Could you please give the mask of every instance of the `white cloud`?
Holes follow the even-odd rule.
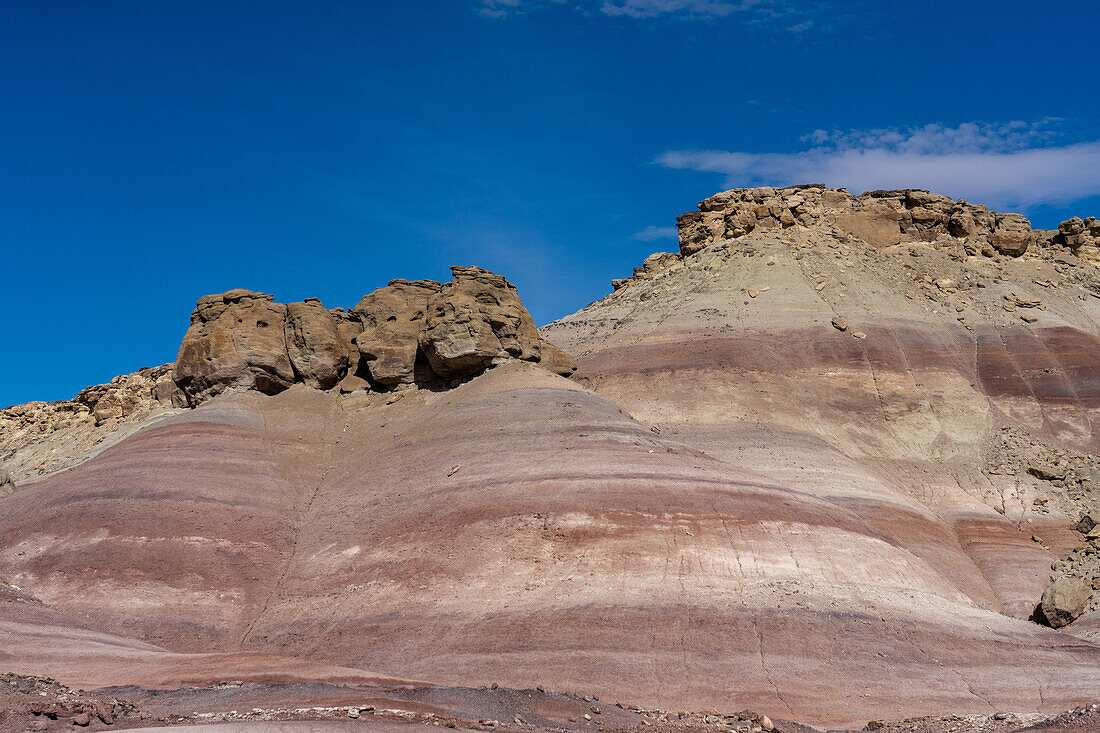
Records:
[[[681,13],[701,17],[722,17],[763,3],[757,2],[732,2],[725,0],[600,0],[599,11],[610,16],[624,16],[636,18],[649,18],[670,13]]]
[[[632,235],[632,239],[643,241],[652,241],[669,238],[678,238],[678,232],[676,227],[665,227],[647,226],[646,228]]]
[[[673,150],[660,155],[656,162],[666,167],[724,174],[727,187],[816,183],[845,187],[855,192],[875,189],[922,188],[995,206],[1023,208],[1045,203],[1064,204],[1100,194],[1100,141],[1056,145],[1055,119],[1035,123],[1013,122],[1001,124],[970,122],[951,128],[933,124],[918,128],[859,131],[814,131],[802,139],[816,146],[796,153],[751,153],[714,150]]]
[[[555,5],[569,4],[578,12],[585,14],[596,12],[606,16],[646,19],[668,16],[702,19],[721,18],[739,13],[749,14],[753,19],[770,18],[788,18],[796,21],[785,28],[793,33],[801,33],[814,27],[814,21],[802,19],[811,13],[807,6],[801,6],[788,0],[477,0],[477,11],[485,16],[498,18]]]

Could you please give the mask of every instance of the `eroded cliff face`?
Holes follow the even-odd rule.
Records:
[[[197,405],[229,390],[276,394],[296,385],[341,392],[388,391],[405,386],[451,387],[499,363],[515,360],[537,364],[565,376],[576,370],[572,357],[542,340],[515,287],[503,277],[477,267],[454,267],[452,282],[395,280],[365,296],[353,310],[327,309],[316,297],[289,304],[276,303],[272,295],[241,289],[200,297],[174,363],[119,376],[108,384],[89,387],[72,400],[48,403],[36,402],[0,409],[0,466],[9,472],[9,481],[0,481],[0,496],[13,492],[17,481],[69,467],[137,430],[150,419]]]
[[[777,188],[730,189],[699,202],[698,210],[677,216],[681,255],[690,255],[718,241],[737,238],[750,233],[801,227],[835,226],[838,230],[855,235],[875,246],[891,245],[906,241],[936,241],[942,238],[954,239],[969,254],[1021,256],[1031,247],[1065,247],[1084,259],[1099,263],[1097,244],[1100,237],[1100,225],[1093,216],[1085,220],[1075,217],[1061,224],[1058,231],[1033,230],[1028,219],[1019,214],[995,212],[983,206],[918,189],[872,191],[853,196],[844,190],[815,184]]]
[[[339,386],[344,393],[364,389],[385,390],[401,384],[431,384],[465,379],[509,358],[541,364],[567,376],[576,367],[540,338],[533,320],[519,298],[515,287],[502,277],[477,267],[452,267],[453,282],[396,280],[364,297],[350,313],[341,308],[327,311],[317,299],[285,305],[274,302],[273,296],[240,289],[202,298],[198,303],[174,366],[173,378],[192,406],[231,388],[241,388],[274,395],[299,382],[320,390]]]

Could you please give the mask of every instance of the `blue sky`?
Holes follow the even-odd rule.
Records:
[[[789,2],[778,0],[411,0],[403,2],[0,2],[0,240],[6,276],[0,292],[0,405],[70,397],[83,387],[144,366],[172,361],[197,297],[239,286],[272,293],[285,302],[317,295],[329,306],[347,305],[394,277],[447,279],[450,264],[479,264],[511,278],[538,322],[546,323],[601,297],[651,251],[675,249],[673,218],[715,191],[734,186],[807,182],[863,188],[917,186],[1028,214],[1037,226],[1053,226],[1070,214],[1100,214],[1100,98],[1093,85],[1100,62],[1094,35],[1100,13],[1093,2]]]

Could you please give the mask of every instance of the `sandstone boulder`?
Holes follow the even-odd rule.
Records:
[[[205,296],[199,300],[191,318],[191,324],[181,344],[174,369],[174,380],[193,405],[233,387],[251,389],[272,395],[285,390],[295,382],[295,375],[286,344],[287,310],[286,305],[273,303],[273,296],[240,289],[217,295]]]
[[[419,336],[426,319],[430,299],[441,291],[441,283],[429,280],[393,280],[386,287],[377,289],[361,299],[354,311],[362,322],[363,330],[356,338],[357,349],[372,380],[382,385],[392,385],[417,381],[417,358],[419,351]],[[425,375],[422,361],[421,378],[431,375]]]
[[[337,318],[325,308],[318,299],[312,298],[303,302],[287,304],[286,309],[285,336],[286,350],[298,380],[316,389],[328,389],[336,385],[347,373],[350,361],[350,343],[341,332]]]
[[[515,286],[502,277],[477,267],[452,267],[453,280],[432,297],[424,326],[419,335],[419,344],[435,373],[446,379],[464,377],[486,369],[497,359],[508,358],[537,362],[540,358],[542,341],[532,318],[520,301]]]
[[[1085,232],[1085,226],[1083,220],[1079,217],[1075,216],[1060,223],[1058,229],[1060,233],[1066,236],[1072,236],[1081,234]]]
[[[0,468],[0,498],[9,495],[15,491],[15,484],[8,471],[4,468]]]
[[[572,356],[566,352],[547,342],[543,341],[540,347],[540,356],[539,365],[559,375],[568,377],[576,371],[577,367],[576,363]]]
[[[990,236],[990,243],[995,249],[1003,254],[1015,257],[1022,255],[1027,249],[1032,239],[1032,233],[1030,221],[1021,215],[1013,213],[996,213],[994,232]]]
[[[1090,514],[1083,514],[1074,525],[1073,528],[1080,533],[1086,535],[1099,525],[1097,518]]]
[[[275,394],[297,383],[324,390],[338,387],[343,392],[415,383],[422,384],[474,375],[501,359],[513,358],[537,363],[566,376],[576,369],[571,357],[543,342],[532,319],[520,301],[515,287],[502,277],[476,267],[454,267],[452,282],[445,285],[429,280],[395,280],[365,296],[350,313],[340,309],[327,310],[316,297],[287,305],[275,303],[272,296],[241,289],[204,297],[198,302],[171,374],[154,385],[153,391],[192,406],[234,387]],[[88,403],[97,416],[108,419],[128,412],[128,393],[114,393]],[[665,253],[648,261],[645,267],[655,271],[674,263],[679,257]]]
[[[1084,609],[1092,594],[1092,588],[1077,578],[1063,576],[1050,584],[1043,593],[1040,605],[1043,615],[1051,627],[1060,628],[1070,623],[1078,617]]]

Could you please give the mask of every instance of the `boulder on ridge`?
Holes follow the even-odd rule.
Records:
[[[187,396],[190,404],[196,404],[234,386],[274,394],[286,389],[297,381],[286,344],[287,306],[273,302],[273,296],[236,288],[220,295],[208,295],[199,300],[191,317],[191,324],[182,341],[175,364],[173,376],[176,383]]]

